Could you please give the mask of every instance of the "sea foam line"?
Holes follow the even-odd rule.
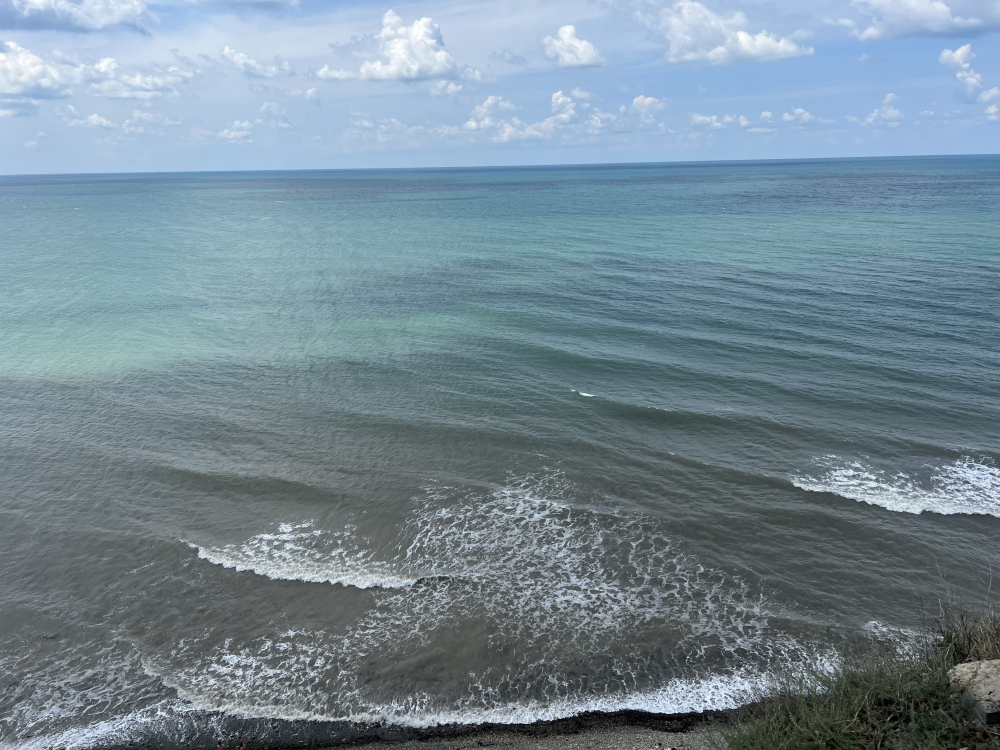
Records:
[[[425,577],[396,571],[372,558],[370,551],[358,548],[355,537],[348,531],[337,533],[315,529],[312,522],[297,524],[281,524],[276,533],[261,533],[241,543],[213,547],[184,542],[198,551],[198,558],[240,572],[248,571],[275,580],[282,580],[336,584],[362,589],[375,588],[405,588],[413,585]]]
[[[929,482],[922,484],[904,472],[891,474],[858,461],[848,461],[833,454],[815,460],[828,470],[818,477],[807,475],[793,476],[791,481],[798,487],[807,491],[832,493],[853,500],[883,507],[891,511],[918,514],[926,511],[944,515],[965,514],[1000,516],[1000,470],[990,462],[965,455],[951,464],[932,468]]]

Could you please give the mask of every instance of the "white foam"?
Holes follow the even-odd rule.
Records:
[[[188,542],[189,546],[198,550],[199,558],[240,572],[249,571],[276,580],[295,580],[305,582],[339,584],[363,589],[372,588],[397,588],[413,586],[422,576],[398,572],[387,565],[373,559],[371,552],[358,546],[358,541],[350,528],[339,533],[315,529],[312,521],[298,524],[281,524],[276,533],[260,533],[242,543],[215,547],[201,546]]]
[[[805,475],[791,477],[794,485],[808,491],[833,493],[853,500],[883,507],[892,511],[919,514],[925,511],[941,514],[976,514],[1000,517],[1000,470],[991,462],[964,456],[950,464],[926,467],[929,471],[929,478],[922,482],[903,472],[890,473],[856,461],[849,461],[831,454],[815,461],[827,471],[817,477]]]
[[[39,734],[28,738],[11,740],[4,746],[19,750],[51,750],[57,748],[68,750],[84,750],[120,744],[134,744],[151,735],[173,737],[181,745],[185,744],[183,733],[178,731],[185,714],[201,714],[200,709],[187,703],[174,699],[164,701],[154,706],[121,716],[70,727],[56,732]],[[191,725],[197,722],[197,717],[191,717]]]
[[[593,398],[594,394],[589,393],[573,389],[572,388],[572,392],[575,393],[580,396],[586,398]]]
[[[516,480],[487,494],[443,486],[429,489],[401,529],[397,554],[388,564],[394,569],[453,574],[434,585],[374,589],[371,608],[345,630],[286,631],[244,642],[227,642],[207,653],[195,648],[155,667],[164,682],[200,708],[243,717],[320,720],[382,721],[410,726],[487,721],[517,723],[571,715],[583,711],[631,708],[671,713],[737,706],[767,683],[771,667],[783,673],[814,658],[815,650],[772,628],[765,601],[735,578],[705,567],[677,547],[660,522],[632,512],[595,512],[574,507],[572,486],[558,473]],[[280,535],[316,535],[318,529],[302,525],[279,528]]]
[[[167,694],[159,680],[145,672],[135,649],[126,641],[96,629],[88,631],[85,639],[65,639],[43,647],[36,638],[15,638],[0,645],[0,674],[12,681],[0,699],[0,728],[5,736],[2,745],[20,748],[85,747],[113,744],[111,740],[135,736],[140,724],[148,724],[162,716],[162,703]],[[171,721],[160,727],[166,730]],[[73,645],[78,640],[86,645]]]
[[[364,724],[380,723],[409,728],[426,728],[450,724],[459,725],[490,723],[512,725],[556,720],[590,712],[614,712],[624,710],[634,710],[666,714],[678,714],[737,708],[774,691],[779,682],[773,676],[749,671],[733,675],[713,675],[703,678],[677,679],[657,689],[633,694],[622,693],[586,698],[559,698],[545,701],[539,700],[518,701],[491,706],[469,704],[446,709],[427,708],[437,702],[437,697],[430,695],[413,695],[402,701],[373,705],[362,711],[335,716],[277,706],[250,705],[239,701],[227,704],[213,704],[212,709],[202,705],[202,710],[221,710],[229,715],[297,721],[342,721]],[[198,696],[185,696],[197,705]]]
[[[928,645],[932,637],[929,631],[918,631],[913,629],[886,625],[880,621],[874,620],[866,623],[862,628],[874,641],[887,645],[893,649],[901,657],[911,657],[919,653],[920,649]]]
[[[89,715],[76,704],[62,704],[58,716],[34,716],[36,738],[22,750],[60,746],[84,748],[135,741],[151,736],[178,738],[200,736],[225,717],[373,723],[420,727],[449,723],[528,723],[591,711],[642,710],[667,713],[733,708],[773,688],[771,673],[786,674],[816,663],[818,650],[772,627],[767,602],[736,578],[706,567],[676,546],[664,522],[625,510],[600,512],[576,507],[576,489],[557,472],[538,477],[522,477],[490,492],[434,486],[415,501],[386,562],[375,561],[355,529],[325,531],[311,523],[286,524],[236,545],[197,548],[201,558],[232,569],[250,571],[273,578],[372,585],[370,605],[350,626],[329,625],[330,629],[293,629],[240,639],[186,638],[141,663],[157,687],[141,711],[129,702]],[[442,578],[433,585],[417,585],[418,578],[398,571],[415,571]],[[67,724],[89,719],[80,729]],[[130,692],[119,684],[114,694]]]

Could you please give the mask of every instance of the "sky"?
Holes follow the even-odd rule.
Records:
[[[429,0],[421,2],[298,0],[0,0],[0,174],[506,165],[993,153],[1000,151],[1000,0]]]

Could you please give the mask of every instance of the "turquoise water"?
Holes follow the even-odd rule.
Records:
[[[531,721],[598,709],[638,708],[671,713],[740,705],[782,673],[835,663],[845,641],[860,634],[905,647],[929,607],[947,593],[982,602],[1000,549],[1000,157],[980,157],[499,169],[28,177],[0,178],[0,472],[0,541],[6,557],[0,572],[0,743],[14,747],[101,747],[139,741],[166,747],[240,734],[279,744],[316,719],[348,737],[353,722],[423,727],[446,721]]]

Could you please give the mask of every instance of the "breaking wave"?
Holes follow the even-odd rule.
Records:
[[[430,487],[403,525],[388,570],[422,570],[399,587],[373,587],[371,608],[346,629],[292,629],[243,642],[229,640],[208,650],[192,650],[150,666],[179,695],[203,709],[248,717],[334,721],[379,721],[406,726],[425,726],[446,722],[527,722],[588,711],[633,708],[670,713],[737,706],[768,684],[768,675],[816,661],[819,652],[778,627],[764,597],[740,580],[706,566],[678,547],[662,521],[631,512],[583,510],[572,503],[573,488],[558,474],[516,480],[487,493],[447,487]],[[372,562],[346,531],[332,534],[302,523],[203,555],[264,573],[317,581],[344,580],[345,560]],[[333,572],[320,553],[323,549],[336,557]]]
[[[189,547],[197,549],[199,558],[240,572],[249,571],[276,580],[282,580],[337,584],[359,588],[398,588],[412,586],[424,576],[397,572],[385,564],[374,560],[370,551],[360,547],[352,529],[336,532],[316,529],[311,521],[297,524],[280,524],[276,532],[259,534],[242,543],[215,547],[201,546],[188,542]]]
[[[948,465],[925,467],[924,476],[918,477],[902,472],[893,473],[867,465],[857,460],[846,460],[834,455],[817,458],[817,463],[827,471],[818,476],[803,475],[792,477],[792,482],[798,487],[807,491],[833,493],[853,500],[883,507],[892,511],[919,514],[926,511],[945,515],[956,514],[974,514],[1000,517],[1000,470],[990,461],[964,456]]]

